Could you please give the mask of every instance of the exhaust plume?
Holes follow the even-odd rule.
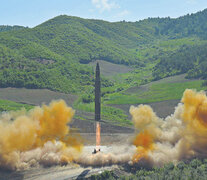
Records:
[[[101,142],[101,136],[100,131],[101,133],[101,127],[99,122],[97,122],[96,125],[96,150],[99,151]]]
[[[77,157],[80,152],[82,148],[82,144],[80,139],[75,137],[70,134],[70,130],[68,125],[71,121],[74,114],[72,108],[68,107],[64,101],[60,100],[61,101],[52,102],[49,106],[43,105],[42,109],[41,107],[36,107],[28,112],[22,111],[16,112],[6,113],[0,116],[0,168],[15,169],[27,168],[34,165],[40,164],[47,165],[63,163],[67,163],[73,161]]]

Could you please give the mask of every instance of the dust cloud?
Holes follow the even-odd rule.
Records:
[[[175,108],[175,113],[165,119],[162,119],[156,116],[151,107],[146,105],[141,105],[137,107],[131,106],[130,111],[135,126],[139,131],[138,135],[135,138],[133,143],[137,148],[136,152],[132,159],[134,163],[138,163],[142,159],[147,160],[150,165],[158,166],[162,166],[166,163],[171,162],[176,163],[184,159],[188,159],[196,157],[207,157],[207,99],[206,95],[203,91],[197,92],[194,90],[187,89],[184,93],[180,104]]]
[[[70,134],[70,129],[68,125],[71,121],[74,114],[74,110],[66,105],[64,101],[60,100],[60,101],[53,102],[48,106],[44,105],[41,107],[36,107],[32,110],[28,112],[23,111],[6,113],[2,114],[0,118],[0,167],[8,169],[25,169],[38,164],[48,165],[55,164],[72,162],[80,153],[83,147],[81,139]]]
[[[91,151],[84,149],[83,142],[81,137],[72,133],[68,124],[70,123],[74,114],[74,110],[67,106],[65,102],[61,100],[52,102],[49,106],[36,107],[28,112],[23,111],[5,113],[0,116],[0,168],[13,169],[11,170],[22,169],[26,169],[34,166],[45,165],[43,166],[75,163],[84,166],[103,166],[117,164],[122,164],[126,163],[132,165],[142,164],[142,161],[149,166],[161,166],[169,162],[177,163],[181,160],[197,157],[207,157],[207,99],[206,95],[203,91],[197,92],[194,90],[187,89],[184,93],[181,101],[175,109],[173,114],[164,119],[158,117],[151,107],[147,105],[140,105],[137,107],[131,106],[129,110],[136,130],[133,138],[131,144],[127,143],[120,145],[113,145],[105,152],[99,152],[93,155]]]

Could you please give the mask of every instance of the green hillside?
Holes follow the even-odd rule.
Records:
[[[33,28],[27,28],[19,26],[0,26],[0,88],[8,87],[44,89],[67,93],[77,94],[78,98],[74,104],[74,107],[82,111],[86,111],[90,112],[94,110],[94,70],[92,64],[97,60],[102,60],[103,63],[106,62],[103,66],[102,87],[102,102],[103,106],[102,113],[106,119],[112,117],[113,119],[128,124],[127,118],[123,112],[116,108],[108,107],[108,105],[118,104],[145,103],[176,99],[180,98],[185,88],[206,89],[207,81],[206,71],[207,67],[206,59],[207,55],[207,9],[200,12],[174,19],[170,18],[149,18],[141,21],[133,22],[109,22],[101,20],[87,19],[64,15],[58,16],[47,21]],[[139,89],[152,81],[185,73],[188,79],[195,78],[200,79],[183,83],[168,83],[148,84],[149,88],[146,92],[131,93],[127,93],[130,88]],[[176,88],[178,91],[171,92],[172,88]],[[121,70],[129,69],[125,72]],[[108,71],[114,71],[112,74]]]
[[[180,48],[174,52],[168,55],[164,54],[159,57],[160,59],[159,63],[154,67],[153,75],[154,79],[160,79],[164,77],[171,76],[176,74],[180,74],[187,73],[187,78],[198,78],[207,79],[207,73],[206,75],[207,65],[207,42],[200,44],[189,45],[187,46],[184,45]]]
[[[83,90],[91,83],[93,73],[91,68],[80,64],[86,64],[97,59],[105,60],[117,64],[123,64],[137,68],[143,68],[153,63],[155,66],[152,79],[158,79],[177,74],[189,72],[188,77],[205,77],[203,68],[205,65],[204,55],[197,51],[201,46],[205,49],[206,30],[207,24],[204,20],[207,16],[207,10],[195,14],[187,15],[176,19],[166,18],[150,18],[136,22],[124,22],[126,21],[112,23],[107,21],[88,19],[63,15],[53,18],[33,28],[24,28],[20,26],[1,26],[0,39],[1,49],[6,49],[11,52],[12,56],[5,58],[1,66],[7,74],[1,72],[1,87],[8,87],[47,88],[58,91],[65,92],[75,92]],[[12,66],[7,67],[12,58],[14,61]],[[18,81],[11,77],[20,77]],[[194,56],[201,60],[195,60]],[[195,63],[199,64],[194,68]],[[7,72],[12,71],[12,73]]]
[[[75,17],[63,16],[59,16],[46,22],[34,28],[30,29],[23,29],[12,34],[12,36],[19,38],[28,40],[42,45],[48,48],[54,52],[67,58],[74,61],[82,63],[87,63],[93,60],[97,59],[101,59],[117,63],[132,64],[138,64],[136,57],[128,50],[120,46],[114,42],[94,32],[90,29],[85,26],[79,19],[80,19],[86,23],[91,20],[84,20],[80,18]],[[11,35],[8,31],[9,36]]]
[[[0,113],[6,111],[14,111],[19,110],[23,108],[27,110],[33,109],[32,108],[33,106],[25,104],[13,102],[14,101],[5,100],[1,100],[0,98]]]
[[[37,44],[28,42],[28,43],[14,38],[13,41],[7,41],[7,43],[3,43],[8,46],[0,45],[0,87],[15,87],[38,88],[45,88],[57,91],[64,92],[77,92],[77,89],[82,90],[84,85],[91,84],[92,71],[87,67],[73,63],[69,63],[62,57]],[[16,46],[15,50],[12,46]],[[20,46],[23,45],[23,47]]]

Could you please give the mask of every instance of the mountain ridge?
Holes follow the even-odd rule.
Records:
[[[50,88],[52,90],[67,92],[75,92],[90,86],[92,82],[93,71],[87,64],[98,59],[104,60],[116,64],[122,64],[139,69],[146,66],[151,62],[157,66],[153,69],[154,80],[168,76],[186,72],[180,71],[179,65],[168,74],[168,68],[164,74],[159,74],[162,67],[163,63],[158,63],[165,59],[170,67],[173,62],[172,54],[179,53],[183,49],[187,54],[193,44],[193,48],[199,48],[201,43],[207,39],[207,22],[204,20],[207,19],[207,9],[204,10],[190,15],[186,15],[175,19],[167,18],[149,18],[141,21],[131,22],[122,21],[118,22],[108,22],[103,20],[89,19],[85,19],[73,16],[61,15],[53,18],[33,28],[29,28],[19,27],[15,29],[10,28],[0,33],[1,56],[0,61],[2,65],[2,71],[0,74],[0,87],[6,87],[10,85],[17,87]],[[192,60],[189,69],[196,63],[201,63],[206,60],[202,58],[202,62]],[[23,63],[27,63],[27,68],[21,71],[16,67],[25,67]],[[198,51],[193,51],[192,56],[201,56]],[[36,73],[30,64],[40,71],[41,76]],[[199,68],[202,67],[198,65],[194,74],[199,74]],[[12,57],[8,56],[9,48],[13,53]],[[182,63],[182,58],[175,63]],[[29,86],[26,85],[27,81],[31,81]],[[72,85],[70,89],[67,79]],[[13,77],[19,77],[18,81]],[[189,48],[182,48],[187,45]],[[25,61],[18,61],[23,58]],[[29,79],[25,78],[29,74]],[[81,79],[89,79],[84,81]]]

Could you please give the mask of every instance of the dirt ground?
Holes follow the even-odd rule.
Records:
[[[166,100],[168,101],[163,101],[151,103],[147,103],[147,105],[150,105],[153,109],[156,114],[161,118],[164,118],[174,113],[175,108],[178,104],[181,101],[179,100]],[[122,109],[127,114],[129,119],[131,119],[131,117],[129,113],[129,109],[131,105],[136,106],[140,105],[138,104],[127,104],[119,105],[115,104],[113,105],[109,105],[113,107]]]
[[[101,60],[96,60],[98,61],[95,61],[91,63],[88,64],[94,68],[96,67],[96,63],[99,62],[101,75],[107,76],[111,76],[121,73],[127,73],[132,70],[134,70],[128,66],[122,65],[120,65],[116,64]]]
[[[77,96],[74,95],[61,93],[52,91],[45,89],[35,89],[17,88],[0,88],[0,99],[10,100],[12,101],[29,104],[33,105],[37,105],[48,104],[53,100],[57,100],[62,99],[66,101],[68,105],[71,105],[76,100]]]
[[[64,166],[41,167],[32,168],[28,170],[22,171],[16,171],[10,172],[12,171],[6,171],[0,170],[0,180],[73,180],[82,178],[90,176],[94,174],[98,174],[101,173],[106,170],[111,170],[115,168],[117,168],[117,166],[100,167],[96,168],[88,167],[82,167],[77,165],[71,164],[70,165]]]

